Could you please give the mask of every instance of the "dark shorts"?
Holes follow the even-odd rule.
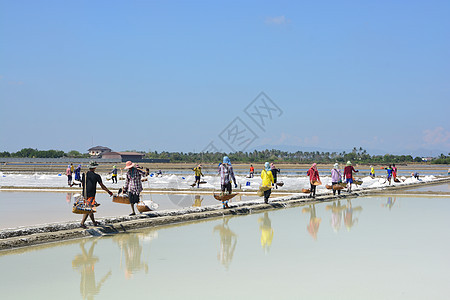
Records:
[[[347,178],[346,181],[346,183],[348,183],[352,184],[353,183],[353,179],[351,178]]]
[[[129,201],[130,199],[130,204],[135,204],[139,202],[140,200],[140,196],[137,194],[132,193],[128,193]]]
[[[199,176],[195,176],[195,181],[200,181],[201,177]]]
[[[231,194],[232,191],[231,182],[227,183],[229,184],[221,185],[221,189],[223,193],[224,192],[226,191]]]

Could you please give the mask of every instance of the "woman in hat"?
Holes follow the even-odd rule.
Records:
[[[318,182],[320,182],[320,179],[319,174],[317,168],[317,164],[315,163],[313,163],[311,167],[307,172],[307,174],[310,178],[310,186],[311,184],[310,193],[310,197],[315,198],[316,192],[316,185],[313,183]]]
[[[143,189],[142,187],[142,183],[141,179],[144,174],[144,172],[138,169],[136,165],[130,161],[127,161],[124,170],[128,170],[126,174],[125,186],[123,188],[124,193],[127,193],[130,201],[132,212],[130,215],[131,216],[135,215],[134,203],[135,204],[139,203],[140,194]]]
[[[337,194],[336,193],[336,189],[335,191],[334,186],[338,184],[341,180],[341,171],[339,168],[339,164],[337,163],[335,163],[333,169],[331,170],[331,174],[333,191],[333,195]],[[340,194],[340,190],[337,190],[338,194],[339,196]]]

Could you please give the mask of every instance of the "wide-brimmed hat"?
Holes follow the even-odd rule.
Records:
[[[337,163],[334,164],[334,169],[338,169],[339,168],[339,164]]]
[[[350,166],[351,165],[351,161],[347,161],[347,166]]]
[[[135,167],[135,164],[130,161],[128,161],[127,160],[126,165],[124,169],[129,169]]]
[[[99,164],[95,161],[90,161],[88,165],[87,165],[89,169],[93,169],[97,167],[98,165]]]

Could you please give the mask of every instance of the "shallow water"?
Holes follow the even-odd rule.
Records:
[[[450,193],[450,183],[448,184],[434,185],[430,185],[422,187],[416,188],[408,189],[408,191],[424,191],[424,192],[428,191],[433,192],[445,192]]]
[[[448,299],[450,271],[450,220],[447,215],[450,208],[450,199],[439,197],[403,197],[369,197],[318,204],[243,216],[219,218],[207,221],[161,227],[108,237],[77,240],[0,253],[0,269],[9,271],[0,273],[3,299],[54,299],[63,297],[69,299],[119,299],[123,298],[188,299]]]
[[[52,192],[3,192],[0,192],[0,229],[10,228],[58,222],[73,221],[81,221],[82,215],[72,213],[73,197],[74,193]],[[158,211],[164,210],[215,205],[222,203],[213,198],[212,193],[207,194],[142,194],[140,199],[145,201],[151,200],[159,205]],[[114,203],[111,197],[104,193],[97,193],[96,201],[101,204],[97,209],[96,218],[127,215],[131,213],[131,209],[130,205]],[[239,195],[238,195],[230,201],[231,203],[256,199],[260,199],[260,197],[254,196]],[[139,213],[136,208],[136,213]]]

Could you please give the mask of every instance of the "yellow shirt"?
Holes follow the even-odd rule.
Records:
[[[273,182],[274,184],[274,180],[272,172],[270,171],[263,170],[261,173],[262,182],[262,186],[266,186],[268,187],[272,185]]]
[[[195,173],[195,176],[203,176],[202,171],[201,173],[201,168],[197,167],[193,169]]]

